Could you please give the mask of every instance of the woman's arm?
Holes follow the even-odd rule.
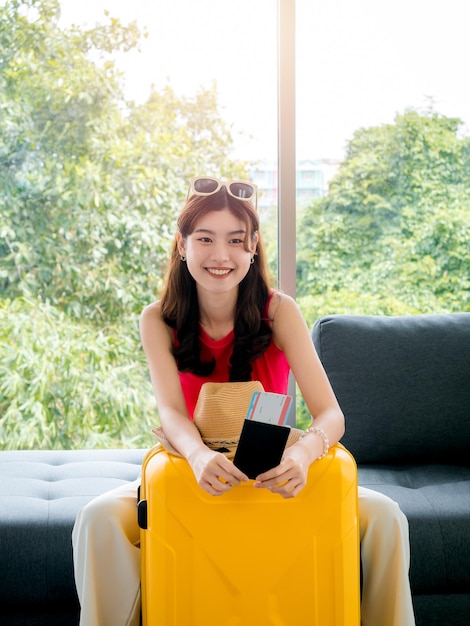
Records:
[[[213,495],[219,495],[247,478],[223,454],[212,451],[204,444],[197,428],[189,418],[179,378],[177,366],[173,353],[172,338],[172,331],[164,322],[161,316],[159,301],[146,307],[141,314],[140,323],[141,341],[146,355],[153,389],[157,404],[161,424],[169,441],[188,461],[191,466],[200,486]]]
[[[309,411],[314,419],[314,425],[325,433],[331,446],[338,442],[344,433],[344,417],[314,346],[306,323],[295,301],[287,295],[277,293],[272,300],[270,308],[270,316],[272,320],[273,340],[279,349],[284,352]],[[310,464],[323,454],[325,443],[324,437],[317,433],[309,433],[297,443],[286,449],[279,467],[262,474],[257,486],[270,488],[286,497],[296,496],[305,485]],[[282,487],[277,485],[284,482]]]

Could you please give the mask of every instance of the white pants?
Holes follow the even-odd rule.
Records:
[[[140,530],[137,523],[136,496],[140,479],[132,483],[128,483],[94,499],[79,512],[73,531],[74,568],[77,590],[81,606],[80,626],[139,626],[140,614]],[[415,626],[408,575],[409,565],[408,522],[396,503],[382,494],[359,486],[359,509],[363,586],[361,616],[363,626]]]

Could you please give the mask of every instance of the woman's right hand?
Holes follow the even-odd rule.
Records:
[[[195,452],[187,459],[194,473],[199,486],[212,496],[221,495],[242,482],[248,481],[248,477],[242,472],[222,453],[213,451],[205,446],[205,449],[200,449]]]

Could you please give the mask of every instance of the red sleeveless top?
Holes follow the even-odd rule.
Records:
[[[215,367],[212,374],[206,377],[202,377],[188,372],[178,372],[189,416],[192,420],[201,385],[206,382],[229,382],[229,360],[233,351],[234,337],[234,330],[219,340],[212,340],[201,326],[200,333],[201,355],[203,360],[215,359]],[[278,349],[272,339],[267,350],[252,363],[252,370],[251,379],[261,382],[265,391],[280,393],[287,393],[290,368],[284,353]],[[274,291],[272,292],[265,307],[267,312]]]

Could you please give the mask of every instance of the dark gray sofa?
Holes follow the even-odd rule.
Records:
[[[390,318],[353,316],[325,316],[314,325],[313,338],[346,416],[347,431],[343,442],[355,455],[359,465],[359,483],[381,491],[399,502],[410,523],[411,545],[411,580],[418,626],[467,626],[470,613],[470,314],[445,316],[421,316]],[[93,497],[139,475],[145,450],[85,450],[79,451],[24,451],[0,452],[0,625],[5,626],[77,626],[78,607],[73,578],[71,542],[71,531],[77,511]]]
[[[74,585],[71,540],[71,531],[78,510],[93,497],[139,476],[144,450],[79,450],[75,451],[0,451],[0,625],[5,626],[76,626],[78,622],[79,608]]]
[[[411,552],[410,575],[417,626],[462,626],[470,624],[470,313],[463,314],[384,317],[339,315],[322,317],[315,323],[312,334],[314,343],[346,417],[346,433],[342,442],[353,454],[358,464],[359,484],[378,490],[396,500],[409,520]]]

